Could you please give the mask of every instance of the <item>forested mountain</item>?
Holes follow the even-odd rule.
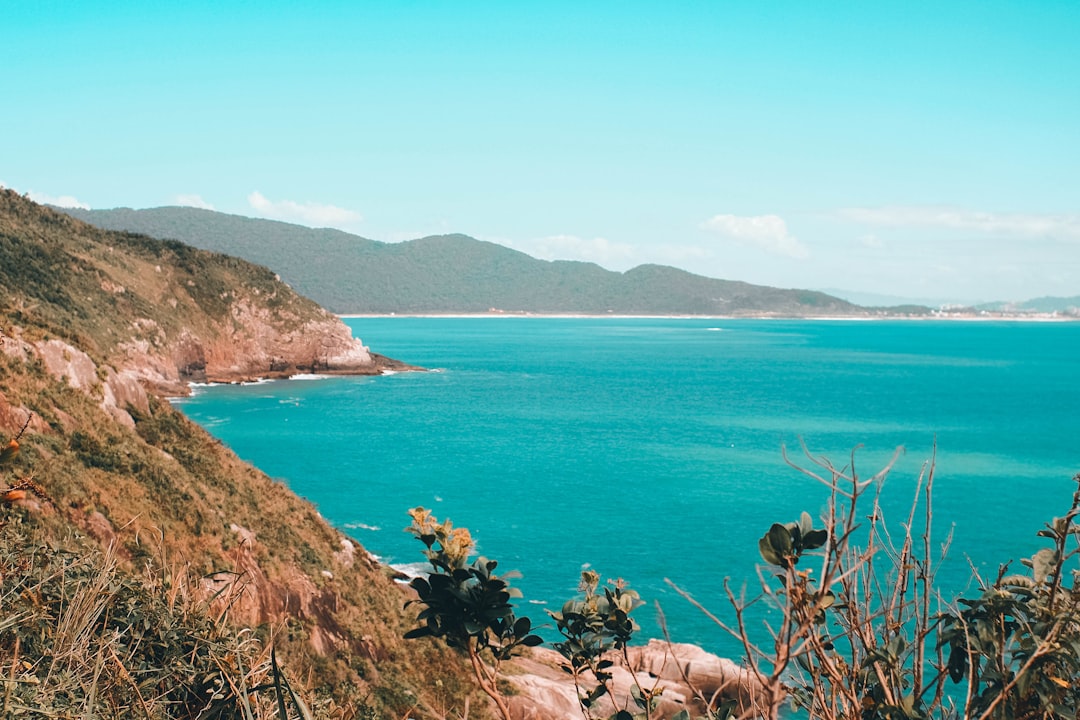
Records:
[[[193,246],[234,255],[270,267],[299,292],[337,313],[480,313],[492,310],[531,313],[748,315],[752,314],[807,315],[864,315],[861,307],[821,292],[782,289],[708,278],[666,266],[644,265],[620,274],[591,263],[539,260],[515,250],[459,234],[427,237],[400,243],[383,243],[331,229],[318,229],[185,207],[165,207],[141,210],[64,210],[69,214],[100,227],[180,240]]]

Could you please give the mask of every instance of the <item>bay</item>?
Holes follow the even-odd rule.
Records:
[[[825,488],[786,464],[783,453],[806,467],[802,448],[870,476],[904,448],[883,488],[885,514],[898,529],[928,461],[935,459],[935,538],[956,535],[939,581],[948,594],[970,588],[970,566],[992,576],[1001,562],[1031,555],[1042,546],[1034,534],[1051,516],[1066,512],[1080,467],[1079,324],[1033,323],[501,317],[497,318],[348,318],[355,334],[380,353],[436,370],[374,377],[344,377],[203,388],[177,406],[246,459],[315,503],[327,519],[391,564],[419,563],[421,545],[404,532],[407,508],[422,505],[472,531],[480,553],[521,572],[522,610],[538,621],[574,594],[583,567],[627,580],[651,605],[636,612],[646,637],[660,634],[653,602],[661,605],[673,638],[734,657],[740,650],[723,632],[664,583],[668,577],[720,616],[730,617],[723,594],[724,577],[752,592],[756,586],[757,540],[773,522],[794,520],[803,509],[818,516],[828,499]]]

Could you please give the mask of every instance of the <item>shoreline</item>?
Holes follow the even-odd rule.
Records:
[[[340,319],[411,318],[440,319],[499,319],[503,318],[536,319],[619,319],[714,320],[736,321],[744,320],[835,321],[874,322],[889,321],[937,322],[1015,322],[1038,323],[1068,323],[1080,321],[1080,317],[1054,314],[1002,314],[998,315],[952,314],[923,316],[905,315],[844,315],[798,316],[769,314],[747,315],[643,314],[536,313],[485,312],[480,313],[334,313]]]

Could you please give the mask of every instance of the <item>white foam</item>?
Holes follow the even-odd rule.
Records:
[[[293,375],[288,379],[306,381],[327,379],[333,376],[329,375],[310,373],[302,373]]]
[[[379,526],[371,525],[361,522],[353,522],[351,523],[345,523],[344,527],[348,529],[362,529],[372,531],[380,531],[381,529]]]
[[[169,397],[167,398],[170,403],[180,403],[196,395],[200,394],[203,389],[218,385],[221,383],[208,383],[190,382],[187,386],[189,390],[189,394],[186,396],[181,396]]]
[[[407,583],[409,580],[420,577],[426,577],[430,575],[430,566],[424,562],[414,562],[416,563],[391,564],[390,567],[408,578],[404,580],[399,580],[399,582]]]

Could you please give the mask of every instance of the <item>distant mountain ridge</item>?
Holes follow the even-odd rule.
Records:
[[[621,274],[588,262],[539,260],[521,252],[459,234],[432,236],[400,243],[383,243],[333,229],[318,229],[188,207],[164,207],[151,209],[63,210],[72,216],[105,229],[121,230],[181,241],[199,248],[230,254],[271,268],[296,290],[334,312],[363,314],[484,313],[491,311],[564,314],[808,315],[866,315],[863,307],[818,291],[783,289],[709,278],[667,266],[643,265]]]
[[[886,308],[892,312],[899,314],[915,307],[932,308],[940,308],[946,311],[967,310],[979,313],[1000,313],[1019,316],[1035,314],[1059,314],[1080,315],[1080,296],[1064,297],[1046,296],[1022,300],[1017,300],[978,302],[965,301],[953,298],[917,298],[832,288],[820,288],[820,291],[855,303],[866,308]]]
[[[976,306],[977,310],[1000,311],[1019,313],[1053,313],[1076,312],[1080,307],[1080,296],[1065,297],[1045,296],[1028,300],[1013,302],[994,302],[981,304]]]

